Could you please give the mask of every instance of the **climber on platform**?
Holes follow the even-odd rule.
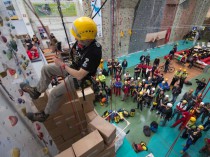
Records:
[[[20,87],[23,91],[28,93],[32,99],[38,99],[42,92],[46,90],[51,81],[52,76],[67,76],[65,80],[67,88],[74,92],[75,92],[75,80],[83,87],[85,80],[92,80],[92,78],[96,73],[101,60],[102,54],[102,48],[100,44],[95,40],[97,33],[97,26],[95,22],[91,18],[87,17],[80,17],[75,20],[71,29],[71,34],[75,37],[76,41],[73,47],[77,52],[76,57],[72,55],[72,64],[69,66],[62,61],[58,58],[54,58],[55,64],[51,64],[43,66],[41,73],[41,77],[36,87],[32,87],[26,83],[20,83]],[[36,113],[27,113],[26,115],[32,122],[35,121],[44,122],[49,116],[51,114],[56,112],[60,101],[62,97],[67,92],[64,81],[53,89],[49,96],[47,105],[44,111]]]

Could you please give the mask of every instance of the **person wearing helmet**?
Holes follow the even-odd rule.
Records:
[[[118,59],[114,59],[116,60],[113,60],[113,65],[114,75],[116,75],[117,69],[119,67],[120,61],[119,63]]]
[[[127,81],[131,79],[131,75],[130,75],[129,71],[125,71],[127,72],[124,74],[123,74],[125,82],[126,81]]]
[[[104,60],[102,58],[100,61],[99,67],[99,71],[103,71],[104,67]]]
[[[165,95],[165,96],[160,103],[160,105],[158,106],[156,114],[160,114],[161,118],[162,118],[164,114],[163,115],[163,110],[164,112],[165,108],[169,102],[169,95]]]
[[[138,65],[139,64],[137,64],[134,69],[134,80],[137,80],[139,77],[141,70]]]
[[[169,68],[170,60],[170,58],[167,58],[164,64],[164,71],[166,74]]]
[[[204,140],[205,144],[199,151],[199,153],[205,153],[206,155],[210,155],[210,138],[205,138]]]
[[[122,71],[123,69],[122,74],[125,74],[125,71],[128,65],[128,63],[126,59],[124,59],[122,63]]]
[[[147,78],[147,66],[145,62],[143,64],[142,62],[141,70],[142,74],[141,75],[142,78]]]
[[[109,58],[107,64],[108,72],[107,70],[108,74],[109,75],[111,76],[113,73],[113,66],[111,58],[110,60]]]
[[[196,99],[193,94],[193,89],[190,89],[187,93],[186,91],[181,100],[181,101],[184,100],[186,100],[188,103],[187,110],[190,110],[194,105],[194,103]]]
[[[210,104],[208,101],[206,104],[205,102],[203,106],[202,107],[202,112],[201,123],[203,124],[205,120],[208,116],[210,113]]]
[[[172,80],[170,84],[171,87],[175,86],[174,85],[179,79],[182,73],[182,68],[179,69],[175,72]]]
[[[200,125],[195,129],[193,129],[189,131],[189,135],[185,145],[183,149],[180,153],[182,154],[186,152],[189,147],[193,144],[194,145],[197,141],[198,139],[202,137],[202,130],[205,128],[201,125]]]
[[[177,98],[179,95],[180,93],[181,95],[181,91],[182,91],[180,87],[177,85],[175,85],[172,89],[172,98],[171,103],[174,104],[175,103]]]
[[[103,75],[101,71],[100,73],[99,71],[98,78],[101,84],[102,89],[104,89],[106,85],[106,79],[105,75]]]
[[[142,55],[141,55],[139,59],[140,59],[140,63],[143,64],[145,63],[146,58],[144,54]]]
[[[194,96],[198,97],[196,96],[201,92],[199,91],[203,91],[202,90],[206,85],[206,79],[205,78],[201,78],[203,79],[201,80],[196,79],[197,86],[195,91]]]
[[[124,81],[124,85],[122,87],[122,101],[126,101],[127,97],[128,98],[130,91],[130,86],[127,81]]]
[[[189,121],[187,123],[185,127],[185,131],[183,133],[181,137],[186,139],[188,136],[191,129],[195,129],[196,127],[195,122],[196,124],[196,118],[195,117],[191,117]]]
[[[153,105],[151,109],[152,112],[154,109],[158,109],[160,105],[161,105],[163,100],[165,96],[163,89],[162,91],[161,89],[159,93],[157,93],[157,97],[156,95],[154,103],[155,102],[154,104],[153,102]]]
[[[184,69],[182,74],[181,74],[179,79],[180,81],[179,85],[182,89],[183,87],[183,85],[188,75],[187,71],[185,70],[187,69]]]
[[[118,78],[115,83],[114,86],[114,92],[117,97],[119,95],[120,97],[121,93],[122,83],[120,78]]]
[[[176,120],[177,121],[179,119],[182,114],[182,112],[185,112],[187,107],[187,101],[185,100],[180,101],[178,104],[177,104],[175,109],[174,110],[172,117],[173,118],[177,113]]]
[[[75,92],[74,82],[75,79],[83,84],[87,79],[91,79],[96,73],[98,67],[102,56],[102,48],[100,44],[95,40],[97,33],[97,26],[95,22],[91,18],[87,17],[80,17],[75,20],[72,25],[70,32],[75,37],[76,41],[72,48],[72,52],[75,49],[77,53],[73,54],[71,51],[72,58],[72,64],[69,66],[62,61],[62,60],[58,58],[54,58],[54,64],[49,64],[42,67],[41,73],[41,77],[36,87],[32,87],[25,83],[20,83],[20,87],[23,91],[28,93],[32,99],[38,99],[41,94],[47,89],[50,83],[52,76],[66,76],[66,85],[71,92]],[[49,116],[51,114],[56,112],[58,107],[59,107],[59,103],[58,103],[64,94],[67,93],[64,82],[62,82],[53,89],[49,96],[47,105],[43,112],[33,113],[27,113],[26,115],[31,121],[35,121],[44,122]]]
[[[150,108],[151,104],[151,102],[152,102],[155,95],[155,89],[153,86],[152,88],[148,88],[146,92],[147,93],[145,97],[145,103],[147,106],[147,108]]]
[[[140,91],[137,96],[137,108],[135,109],[140,109],[142,112],[143,108],[144,99],[144,95],[143,91]]]
[[[173,110],[172,112],[172,106],[174,106],[170,103],[167,103],[167,105],[164,105],[164,107],[162,111],[162,113],[164,120],[162,122],[161,126],[165,126],[167,121],[169,121],[171,118],[172,114]]]

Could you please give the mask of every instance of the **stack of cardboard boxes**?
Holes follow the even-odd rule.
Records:
[[[44,123],[45,126],[52,138],[58,149],[61,153],[55,157],[115,157],[115,147],[114,140],[116,136],[116,128],[111,124],[99,116],[94,109],[93,101],[95,97],[92,88],[87,88],[84,90],[86,101],[83,100],[83,96],[81,91],[77,91],[77,98],[69,102],[67,96],[64,96],[62,100],[61,105],[56,113],[51,115]],[[45,110],[44,109],[48,99],[47,93],[41,95],[39,99],[32,101],[39,111]]]

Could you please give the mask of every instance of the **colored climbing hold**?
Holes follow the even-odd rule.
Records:
[[[13,76],[16,72],[17,71],[11,68],[8,68],[8,70],[11,76]]]
[[[7,71],[4,71],[0,73],[0,76],[3,78],[7,76]]]
[[[18,102],[19,104],[23,103],[24,105],[25,101],[25,100],[21,98],[18,98]]]
[[[46,147],[44,147],[43,150],[44,155],[47,155],[49,152],[48,148]]]
[[[5,43],[7,43],[7,38],[6,37],[2,35],[1,38],[1,40]]]
[[[18,89],[18,91],[21,97],[22,95],[23,97],[23,93],[24,93],[22,89]]]
[[[22,114],[25,116],[26,116],[26,108],[25,107],[21,109]]]
[[[12,126],[15,126],[17,124],[18,120],[19,119],[15,116],[9,116],[9,119]]]
[[[37,135],[41,141],[42,139],[43,141],[44,134],[42,132],[38,132],[38,135]]]
[[[3,20],[1,16],[0,17],[0,26],[3,26]]]
[[[13,148],[11,151],[11,157],[20,157],[20,149],[18,148]]]
[[[40,130],[41,128],[41,127],[38,123],[34,124],[36,125],[36,130]]]

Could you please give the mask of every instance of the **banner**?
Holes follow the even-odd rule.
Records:
[[[102,17],[101,10],[100,10],[93,20],[94,20],[97,25],[98,32],[97,35],[99,37],[103,37],[102,32]],[[92,13],[91,17],[93,17],[100,8],[101,6],[101,0],[91,0],[91,9]]]
[[[11,20],[18,20],[18,15],[17,17],[16,12],[13,5],[11,0],[3,0],[3,2],[6,7],[7,12]]]

